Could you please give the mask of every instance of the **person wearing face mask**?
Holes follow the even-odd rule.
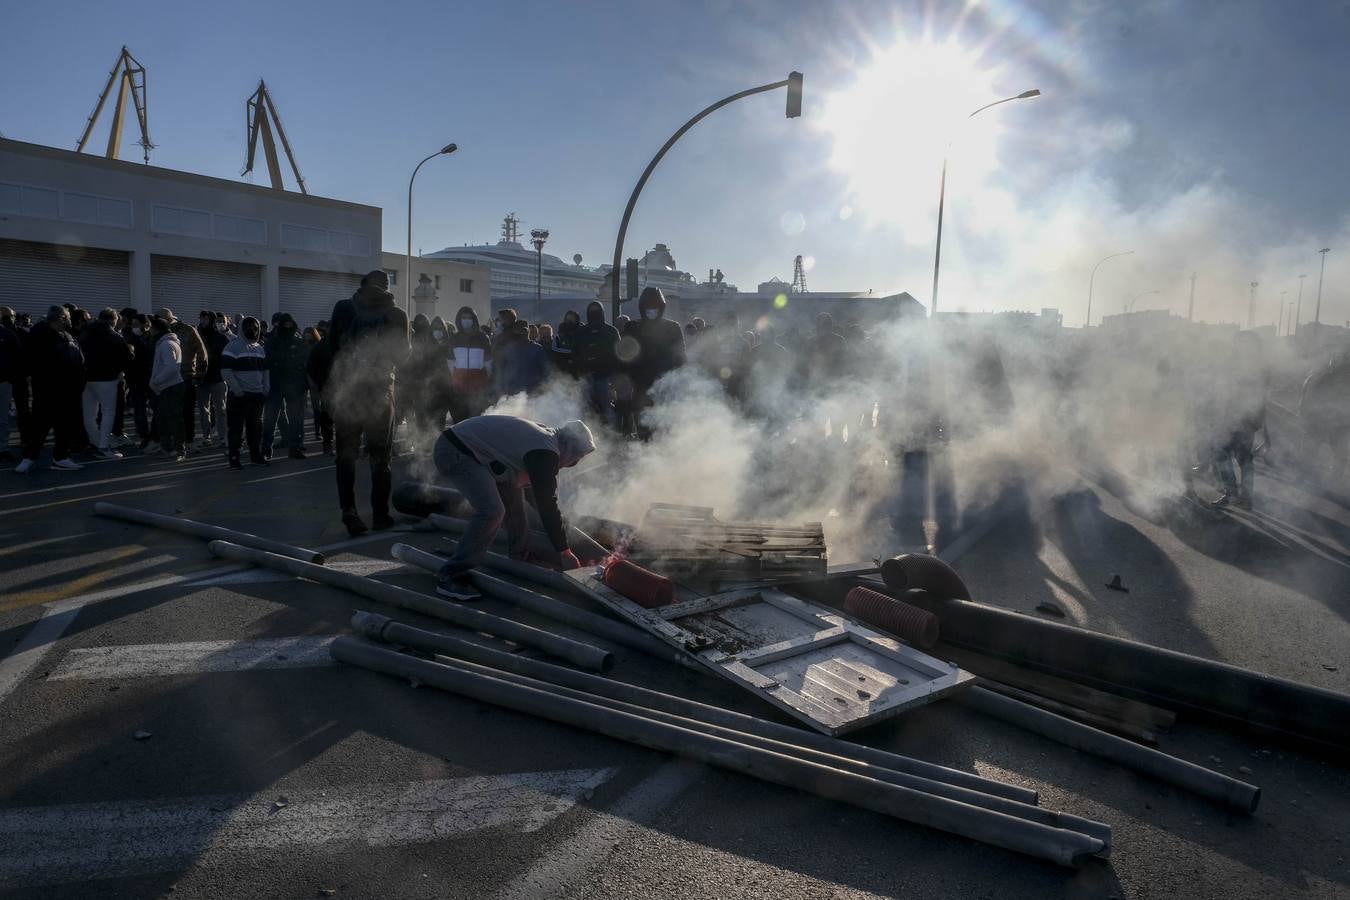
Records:
[[[229,466],[234,469],[242,469],[241,454],[243,440],[246,433],[250,459],[254,465],[268,465],[262,449],[262,419],[263,409],[268,397],[270,381],[266,348],[261,344],[261,325],[254,317],[246,317],[241,324],[240,335],[231,340],[222,354],[221,371],[227,384],[228,456]]]
[[[580,326],[580,318],[576,310],[567,310],[560,322],[550,349],[552,360],[558,370],[570,375],[576,375],[575,366],[575,347]]]
[[[633,338],[636,345],[627,368],[634,394],[633,401],[635,412],[651,404],[648,395],[653,384],[665,374],[684,365],[686,361],[684,333],[679,323],[665,318],[666,301],[659,287],[649,286],[640,293],[638,305],[640,317],[631,324],[627,334]],[[639,424],[637,432],[645,437],[648,431]]]
[[[448,360],[451,382],[450,412],[454,421],[458,422],[480,414],[492,401],[493,348],[491,340],[483,333],[477,316],[472,307],[462,306],[456,315],[457,333],[450,338]]]
[[[81,350],[84,354],[86,383],[83,394],[83,407],[85,431],[96,452],[104,459],[120,459],[123,455],[112,447],[111,440],[117,397],[124,371],[131,362],[134,351],[117,330],[118,314],[114,308],[103,309],[95,321],[86,327],[80,339]]]
[[[271,460],[275,434],[283,409],[285,414],[284,435],[289,459],[306,459],[303,448],[304,437],[305,397],[307,386],[307,367],[310,347],[300,334],[294,318],[289,313],[281,313],[274,333],[264,344],[269,375],[269,391],[263,412],[261,450],[264,458]]]
[[[573,466],[596,448],[593,436],[584,422],[571,421],[558,428],[514,416],[490,415],[475,417],[444,430],[432,454],[437,471],[460,492],[473,511],[453,554],[439,572],[437,593],[456,600],[474,599],[478,592],[463,580],[469,571],[482,562],[500,527],[506,523],[510,556],[520,559],[530,558],[523,488],[530,487],[542,526],[558,557],[549,560],[568,570],[581,565],[569,547],[566,531],[558,504],[557,481],[562,469]]]
[[[418,446],[426,447],[444,427],[443,422],[433,423],[433,411],[437,405],[431,383],[437,368],[444,368],[444,362],[438,362],[437,358],[440,348],[433,334],[432,322],[425,314],[419,313],[413,319],[410,337],[410,351],[407,361],[397,374],[400,383],[412,386],[410,390],[398,392],[400,409],[396,411],[396,417],[405,417],[408,424],[408,452],[416,452]]]
[[[226,442],[226,420],[225,405],[227,390],[220,367],[223,352],[230,339],[224,332],[214,311],[202,311],[198,331],[206,351],[207,360],[205,369],[201,376],[201,383],[196,392],[196,400],[201,437],[199,447],[205,448],[215,444],[223,447]]]
[[[23,458],[16,468],[16,472],[27,473],[35,467],[48,433],[55,431],[52,469],[67,471],[79,470],[83,467],[71,459],[70,454],[83,435],[82,397],[85,384],[83,352],[71,332],[71,315],[64,307],[52,305],[44,321],[33,326],[25,343],[25,367],[30,377],[32,410],[29,432],[24,437]]]
[[[353,537],[369,530],[357,511],[355,496],[356,460],[364,437],[371,473],[372,527],[385,530],[395,523],[388,510],[392,483],[390,464],[394,426],[396,371],[405,365],[410,351],[407,315],[395,305],[386,272],[375,269],[363,277],[361,286],[352,298],[338,301],[330,318],[331,366],[325,385],[325,400],[334,421],[336,435],[337,483],[342,520]]]
[[[196,396],[196,383],[207,369],[207,355],[205,346],[197,329],[176,317],[171,309],[166,307],[158,310],[155,315],[169,323],[171,330],[177,338],[181,349],[180,371],[183,383],[181,416],[183,420],[182,427],[186,443],[190,444],[195,437],[197,413]],[[157,406],[157,415],[164,415],[166,411],[161,401]]]

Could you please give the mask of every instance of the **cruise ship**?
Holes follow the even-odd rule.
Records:
[[[536,250],[521,243],[518,217],[511,212],[503,220],[500,239],[494,244],[470,245],[451,247],[425,254],[424,258],[446,259],[487,266],[490,271],[490,293],[493,303],[506,298],[534,297],[536,293],[536,278],[540,277],[540,292],[543,297],[584,297],[609,299],[604,287],[611,267],[608,263],[595,268],[582,265],[580,254],[575,255],[571,264],[546,252],[542,255],[542,276],[536,273],[537,260]],[[639,260],[639,279],[641,288],[650,285],[660,287],[667,297],[709,298],[737,292],[737,287],[727,282],[719,269],[709,269],[708,280],[700,282],[693,274],[680,270],[668,246],[658,243]]]

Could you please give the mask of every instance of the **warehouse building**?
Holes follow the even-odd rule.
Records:
[[[202,308],[266,317],[277,311],[290,312],[303,327],[329,317],[335,301],[353,294],[363,273],[381,267],[381,210],[377,208],[0,138],[0,304],[40,316],[52,304],[71,302],[88,309],[133,307],[144,312],[165,306],[191,321]]]

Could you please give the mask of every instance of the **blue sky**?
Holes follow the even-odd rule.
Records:
[[[425,249],[494,239],[504,212],[552,230],[549,252],[605,262],[628,191],[653,152],[687,116],[723,95],[800,70],[807,76],[804,116],[786,121],[781,92],[744,101],[706,119],[673,150],[643,194],[629,236],[629,255],[664,240],[686,270],[720,269],[745,289],[773,275],[789,279],[795,253],[814,258],[813,289],[907,290],[928,301],[937,179],[943,141],[954,137],[942,293],[945,308],[1060,308],[1078,325],[1090,265],[1108,252],[1136,249],[1097,279],[1103,311],[1115,311],[1128,293],[1157,289],[1159,302],[1183,312],[1190,271],[1199,271],[1197,313],[1207,319],[1243,318],[1249,281],[1261,280],[1263,319],[1303,271],[1316,283],[1316,248],[1331,245],[1323,319],[1350,319],[1350,248],[1344,171],[1350,8],[1341,3],[1160,2],[801,3],[797,2],[453,3],[17,3],[10,0],[0,41],[0,132],[12,138],[72,148],[122,42],[148,67],[155,165],[236,178],[245,153],[243,103],[261,75],[267,79],[312,192],[384,207],[386,248],[403,247],[406,177],[420,156],[453,139],[462,150],[425,166],[417,187],[415,245]],[[925,117],[923,98],[945,100],[951,88],[928,71],[907,72],[858,130],[831,131],[833,103],[876,73],[874,59],[920,46],[927,39],[972,60],[990,100],[1036,86],[1045,96],[985,113],[969,133]],[[854,172],[847,160],[861,155],[872,169]]]

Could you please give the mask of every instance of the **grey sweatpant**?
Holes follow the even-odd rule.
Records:
[[[442,436],[437,441],[433,450],[433,461],[439,474],[448,481],[460,492],[472,509],[464,534],[457,543],[455,550],[440,572],[441,578],[454,578],[467,572],[482,562],[504,521],[508,518],[513,547],[524,544],[526,525],[523,506],[523,493],[519,487],[497,482],[488,468],[460,450]]]

